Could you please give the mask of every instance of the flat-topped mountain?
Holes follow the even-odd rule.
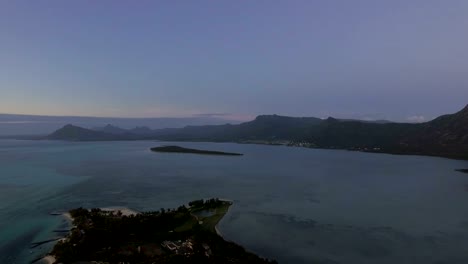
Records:
[[[400,152],[409,152],[417,154],[421,154],[452,157],[459,158],[468,159],[468,105],[460,111],[454,114],[440,116],[432,121],[415,125],[410,131],[405,130],[402,135],[397,139],[398,147],[395,149]]]
[[[279,144],[295,145],[320,148],[331,148],[405,154],[416,154],[442,156],[456,158],[468,159],[468,106],[459,112],[439,117],[429,122],[416,124],[412,123],[374,122],[355,120],[343,120],[332,118],[322,119],[311,117],[290,117],[274,115],[259,115],[255,120],[236,125],[227,124],[223,125],[189,126],[183,128],[171,129],[145,130],[148,133],[137,133],[133,130],[126,130],[126,133],[114,134],[80,128],[68,125],[52,134],[47,138],[66,140],[120,140],[153,139],[172,141],[201,141]]]
[[[468,104],[464,109],[454,114],[441,116],[437,118],[430,122],[423,124],[424,132],[424,136],[423,140],[427,143],[434,142],[440,145],[468,144]]]

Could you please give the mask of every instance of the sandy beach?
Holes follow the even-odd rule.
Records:
[[[107,208],[99,208],[103,211],[113,212],[115,213],[119,211],[121,211],[123,216],[129,216],[139,214],[139,212],[123,207],[111,207]],[[53,264],[56,262],[56,258],[52,255],[46,255],[42,260],[43,263],[48,264]],[[65,218],[65,219],[71,223],[73,223],[73,218],[69,212],[66,212],[61,215]],[[68,237],[64,237],[59,240],[60,241],[65,241]]]
[[[220,198],[217,200],[227,202],[234,203],[234,200],[222,198]]]
[[[49,255],[47,256],[42,259],[45,264],[54,264],[56,261],[55,257],[51,255]]]
[[[215,227],[215,230],[218,236],[219,235],[221,237],[223,237],[222,233],[219,231],[218,226],[217,224]]]
[[[71,222],[73,222],[73,219],[70,213],[68,212],[64,213],[63,212],[63,217],[67,220]]]
[[[108,207],[106,208],[99,208],[103,211],[113,212],[115,213],[119,211],[121,212],[123,216],[127,216],[136,215],[140,213],[136,211],[128,208],[122,207]]]
[[[119,211],[123,214],[121,215],[128,216],[135,215],[139,214],[139,212],[135,210],[130,209],[125,207],[107,207],[103,208],[100,208],[100,210],[108,212],[112,212],[116,213]],[[65,219],[71,223],[73,222],[73,218],[69,212],[65,212],[67,213],[63,213],[62,215]]]
[[[226,212],[222,219],[220,219],[220,220],[217,224],[216,223],[215,230],[217,234],[218,235],[224,239],[224,238],[218,227],[220,222],[224,219],[224,217],[228,214],[231,207],[229,207],[229,208]],[[233,200],[225,199],[219,199],[220,201],[229,202],[232,204],[235,202]]]
[[[56,258],[52,255],[48,255],[43,258],[42,259],[42,263],[49,264],[54,264],[56,262]],[[73,223],[73,218],[69,212],[65,212],[67,213],[63,213],[62,215],[70,224]],[[65,237],[60,239],[57,241],[62,241],[62,242],[66,240],[67,238]]]

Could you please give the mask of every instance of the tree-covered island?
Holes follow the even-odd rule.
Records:
[[[235,153],[216,151],[200,150],[196,149],[186,148],[178,146],[159,146],[161,147],[157,147],[151,148],[151,151],[158,152],[179,153],[203,154],[208,155],[217,155],[236,156],[240,156],[244,155],[239,153]]]
[[[188,206],[183,205],[175,209],[162,209],[158,211],[146,212],[130,215],[124,214],[120,211],[109,211],[98,209],[74,209],[69,212],[73,222],[73,227],[67,237],[56,244],[51,253],[55,258],[57,263],[73,263],[83,261],[95,261],[92,263],[275,263],[277,262],[261,258],[247,251],[237,244],[226,241],[217,233],[216,226],[227,212],[233,202],[215,199],[191,201]]]

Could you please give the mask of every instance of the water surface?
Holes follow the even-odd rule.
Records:
[[[220,224],[220,229],[226,239],[234,241],[263,256],[277,259],[281,263],[348,263],[352,264],[389,263],[468,263],[468,191],[468,175],[453,170],[459,168],[468,168],[468,162],[431,157],[389,155],[330,150],[320,150],[271,146],[210,143],[173,143],[184,147],[244,153],[241,157],[149,152],[149,148],[161,144],[149,141],[127,142],[69,142],[0,140],[0,263],[23,263],[50,249],[50,245],[30,251],[28,247],[29,242],[54,237],[53,230],[66,225],[62,218],[48,215],[50,211],[65,210],[76,207],[101,207],[124,206],[141,211],[175,207],[194,199],[215,197],[233,199],[235,203]]]

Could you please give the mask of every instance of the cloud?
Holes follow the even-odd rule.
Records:
[[[227,113],[201,113],[199,114],[195,114],[192,116],[199,117],[214,117],[225,116],[229,116],[233,114]]]
[[[241,122],[252,121],[255,117],[256,116],[249,114],[244,114],[224,113],[197,113],[199,114],[194,114],[191,116],[196,117],[216,118],[217,118],[225,120]]]
[[[50,123],[52,122],[38,121],[31,121],[23,120],[25,121],[19,120],[17,121],[0,121],[0,124],[27,124],[44,123]]]
[[[101,116],[123,117],[126,118],[170,118],[189,117],[199,112],[195,109],[186,109],[180,108],[173,106],[162,105],[158,106],[154,106],[133,108],[106,108],[103,110],[101,110]]]
[[[406,120],[412,123],[420,123],[426,121],[426,118],[423,116],[417,115],[413,115],[415,116],[410,116],[406,118]]]

